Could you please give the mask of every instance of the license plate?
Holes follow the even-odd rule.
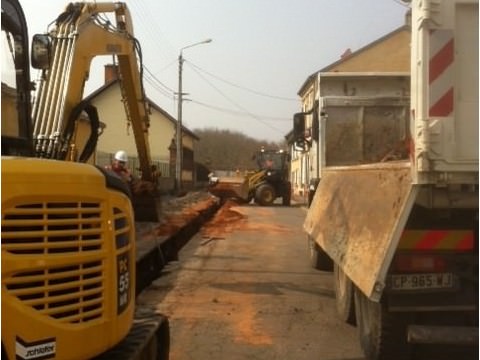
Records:
[[[390,288],[393,290],[419,290],[442,289],[451,289],[455,287],[454,278],[453,273],[429,273],[427,274],[404,274],[390,275]]]

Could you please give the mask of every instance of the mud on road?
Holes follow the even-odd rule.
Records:
[[[140,303],[152,305],[169,317],[171,329],[171,360],[201,359],[295,359],[358,360],[363,359],[358,343],[355,329],[338,321],[335,316],[331,275],[311,269],[308,264],[305,239],[302,235],[302,225],[305,214],[304,209],[298,207],[239,205],[229,201],[200,230],[180,252],[179,260],[168,264],[164,270],[163,276],[154,282],[148,290],[137,299]]]

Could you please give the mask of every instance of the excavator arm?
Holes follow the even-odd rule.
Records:
[[[55,27],[48,35],[50,40],[48,49],[51,57],[48,68],[44,68],[42,80],[39,86],[33,110],[35,151],[39,157],[78,161],[78,153],[80,145],[76,143],[74,134],[78,117],[82,109],[78,107],[82,100],[85,83],[89,76],[90,65],[93,58],[100,55],[114,55],[118,60],[119,77],[127,118],[132,125],[143,181],[153,181],[150,150],[148,138],[149,118],[142,80],[141,50],[138,42],[133,35],[133,28],[130,13],[125,3],[82,2],[84,3],[70,3],[56,21]],[[115,19],[115,25],[105,20],[108,16]],[[93,138],[98,134],[92,134]]]

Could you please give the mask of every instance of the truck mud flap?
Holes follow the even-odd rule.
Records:
[[[417,189],[412,183],[410,162],[392,162],[367,165],[329,168],[324,172],[304,222],[304,229],[328,254],[344,271],[360,290],[373,301],[379,301],[385,282],[386,274],[415,198]]]

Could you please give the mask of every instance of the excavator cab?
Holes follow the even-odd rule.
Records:
[[[1,68],[2,72],[1,77],[1,152],[2,156],[29,156],[33,155],[30,113],[31,86],[29,69],[28,46],[28,35],[26,31],[26,25],[21,8],[15,2],[2,2],[1,37],[1,47],[2,57]]]

